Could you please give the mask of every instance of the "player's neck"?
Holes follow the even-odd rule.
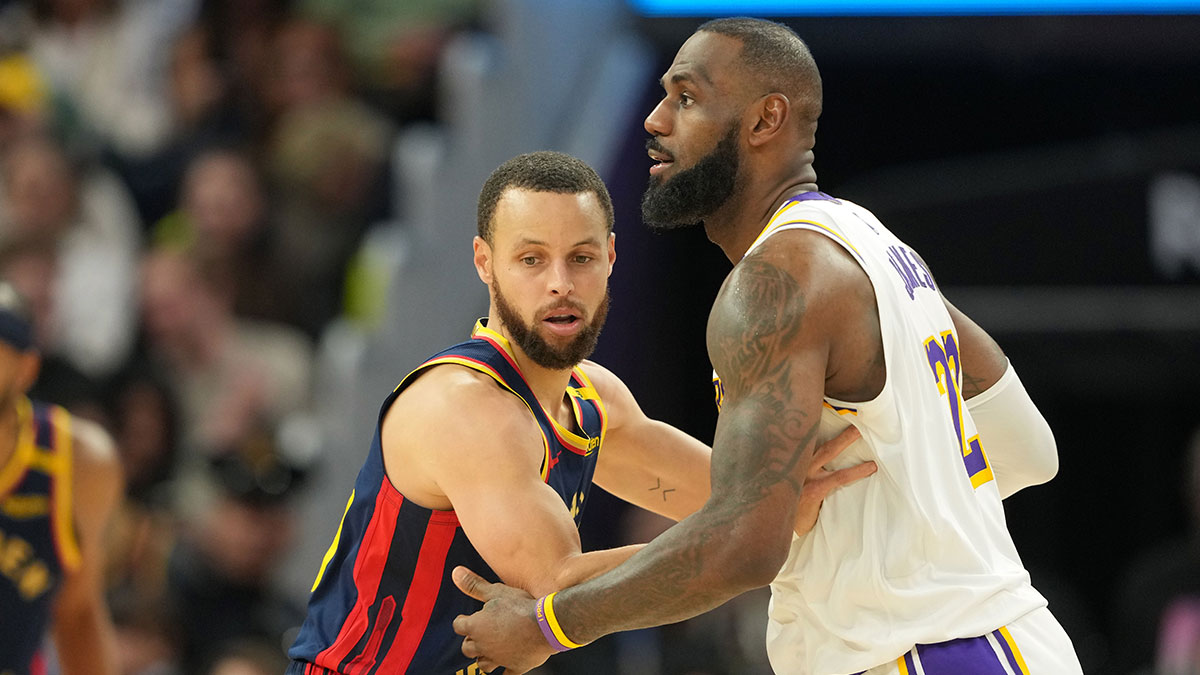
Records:
[[[565,415],[569,416],[570,411],[564,395],[569,384],[572,368],[561,369],[551,369],[540,365],[530,358],[513,338],[510,333],[498,317],[489,317],[488,327],[503,336],[522,376],[548,415],[555,417],[562,423]]]
[[[801,193],[817,191],[814,175],[794,177],[765,189],[751,187],[740,191],[718,210],[705,219],[705,227],[708,238],[722,249],[732,263],[737,264],[769,223],[774,214],[791,198]]]

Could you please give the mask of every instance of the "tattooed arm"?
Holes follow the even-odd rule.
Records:
[[[714,305],[707,334],[710,357],[725,386],[724,401],[714,440],[711,475],[712,495],[700,510],[662,535],[623,565],[590,583],[563,591],[555,602],[564,632],[575,641],[589,641],[607,633],[682,620],[708,610],[745,591],[771,582],[787,555],[797,502],[816,442],[829,342],[820,324],[808,316],[809,295],[788,269],[796,265],[766,246],[740,263],[732,272]]]
[[[830,271],[829,256],[794,255],[796,251],[769,241],[735,267],[716,301],[707,330],[710,356],[725,385],[724,402],[712,450],[711,496],[700,510],[668,530],[620,566],[581,585],[560,591],[553,604],[564,634],[581,644],[609,633],[679,621],[702,613],[745,591],[771,582],[787,555],[799,495],[810,466],[816,438],[831,338],[848,308],[838,287],[845,281],[840,269]],[[532,605],[484,587],[456,572],[460,588],[489,602],[481,613],[456,620],[455,629],[466,636],[464,654],[480,657],[480,666],[507,665],[517,670],[534,666],[550,654],[532,622]],[[516,610],[526,613],[523,627],[508,620]]]

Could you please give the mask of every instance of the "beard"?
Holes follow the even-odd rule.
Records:
[[[651,176],[642,201],[642,220],[651,230],[662,231],[683,228],[701,224],[703,220],[725,204],[735,191],[739,169],[739,161],[737,144],[739,128],[735,121],[713,150],[691,167],[666,180],[659,176]],[[656,138],[651,138],[647,143],[648,149],[661,149]]]
[[[555,347],[537,332],[537,323],[526,324],[512,305],[507,302],[498,283],[492,281],[497,313],[512,339],[533,362],[542,367],[553,370],[565,370],[573,367],[592,354],[605,321],[609,305],[609,295],[606,289],[604,298],[593,313],[590,321],[585,322],[578,334],[562,347]],[[579,316],[583,321],[583,308],[577,304],[568,302]]]

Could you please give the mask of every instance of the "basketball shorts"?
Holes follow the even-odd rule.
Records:
[[[918,645],[895,661],[867,670],[863,675],[1033,675],[1082,675],[1082,670],[1070,639],[1047,608],[1040,608],[1001,628],[985,635],[928,645]]]

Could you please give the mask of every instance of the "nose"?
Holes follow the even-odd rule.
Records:
[[[667,135],[670,131],[668,115],[664,107],[666,100],[664,97],[655,107],[648,116],[644,119],[644,127],[647,132],[655,136],[660,136]]]
[[[550,294],[558,296],[566,296],[571,294],[574,289],[574,285],[569,266],[566,261],[558,261],[550,266],[548,273],[548,283]]]

